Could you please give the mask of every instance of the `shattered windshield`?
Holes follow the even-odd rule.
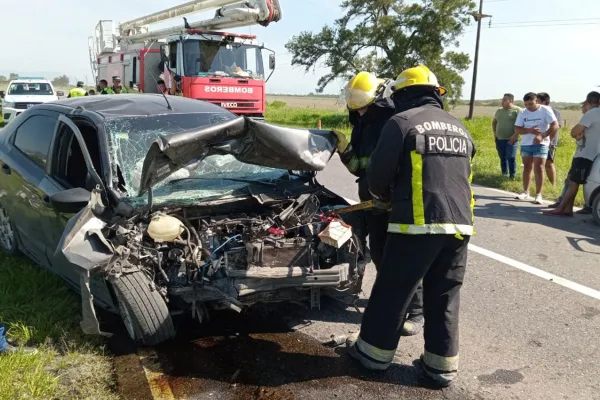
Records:
[[[214,75],[239,77],[244,78],[262,79],[264,76],[264,71],[261,52],[260,48],[256,46],[233,43],[225,43],[221,41],[214,41],[191,39],[185,41],[183,45],[184,67],[184,76],[214,76]]]
[[[230,113],[204,113],[122,117],[105,120],[109,132],[111,157],[117,164],[112,176],[122,176],[124,195],[129,202],[139,205],[147,203],[147,194],[137,197],[139,188],[144,159],[149,148],[156,139],[226,121],[236,117]],[[168,203],[191,203],[200,200],[212,200],[239,193],[246,193],[250,182],[265,183],[280,179],[290,179],[287,171],[248,164],[238,161],[233,155],[212,155],[200,160],[193,160],[153,187],[153,204]]]

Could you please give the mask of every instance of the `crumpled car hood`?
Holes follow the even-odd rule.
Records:
[[[240,117],[235,119],[196,130],[184,132],[157,139],[151,146],[145,157],[142,170],[138,195],[141,195],[192,160],[198,160],[211,155],[232,155],[241,162],[267,167],[297,171],[322,171],[335,150],[336,138],[332,131],[289,128],[265,123],[246,117]]]

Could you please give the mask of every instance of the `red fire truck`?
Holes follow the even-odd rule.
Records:
[[[147,93],[158,93],[157,80],[164,79],[167,87],[177,89],[186,97],[207,101],[218,105],[235,113],[260,119],[264,118],[266,97],[265,92],[265,83],[270,77],[275,67],[275,53],[257,42],[255,35],[228,33],[220,30],[256,25],[266,26],[281,19],[282,13],[278,0],[196,0],[117,25],[111,20],[102,20],[97,24],[94,36],[89,38],[90,56],[92,71],[98,82],[104,78],[110,86],[113,75],[121,77],[122,85]],[[148,26],[175,18],[182,18],[183,25],[151,31]],[[215,18],[188,23],[186,15],[215,10]],[[268,52],[268,69],[272,72],[266,77],[264,60]]]

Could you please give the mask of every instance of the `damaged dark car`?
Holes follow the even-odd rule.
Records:
[[[324,169],[335,149],[335,137],[330,131],[287,128],[240,117],[217,106],[193,99],[147,95],[92,96],[58,101],[30,108],[0,132],[0,244],[6,253],[22,253],[59,275],[82,294],[82,329],[89,334],[103,334],[96,316],[95,305],[120,314],[130,336],[143,345],[154,345],[174,337],[173,315],[184,312],[205,324],[213,311],[227,309],[240,311],[253,304],[263,302],[305,301],[318,308],[322,294],[350,302],[360,293],[365,264],[364,251],[352,227],[352,213],[342,219],[331,215],[336,208],[347,206],[349,202],[317,183],[316,173]]]

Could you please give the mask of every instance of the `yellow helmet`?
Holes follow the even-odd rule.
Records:
[[[434,73],[429,70],[425,65],[419,65],[418,66],[406,69],[399,74],[394,84],[393,88],[394,92],[412,86],[423,85],[432,86],[439,89],[440,93],[442,96],[446,94],[447,90],[439,85],[437,78]]]
[[[368,106],[376,99],[380,89],[385,81],[378,78],[373,74],[365,71],[361,71],[350,80],[346,86],[344,93],[345,101],[348,108],[352,110],[357,110]]]

